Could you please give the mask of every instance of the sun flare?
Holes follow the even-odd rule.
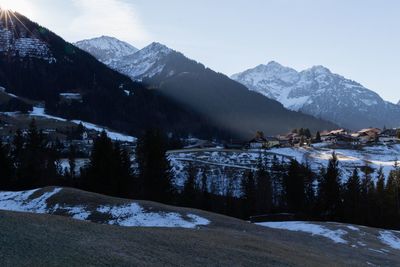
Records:
[[[19,12],[25,15],[30,15],[31,11],[31,7],[28,1],[24,0],[0,0],[0,8],[2,9],[14,11]]]

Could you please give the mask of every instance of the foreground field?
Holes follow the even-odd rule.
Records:
[[[16,209],[40,199],[43,209],[36,209],[44,213],[58,213],[63,216],[4,211],[0,211],[0,260],[4,265],[23,266],[64,266],[93,265],[100,266],[111,265],[126,266],[130,265],[175,266],[301,266],[340,266],[347,265],[360,266],[373,265],[396,266],[400,265],[400,250],[395,248],[396,241],[400,234],[393,231],[331,223],[293,223],[289,226],[285,223],[260,226],[223,216],[196,210],[172,207],[149,202],[122,200],[71,189],[46,188],[35,192],[20,204],[12,206]],[[68,218],[74,216],[66,212],[55,211],[51,207],[64,205],[86,207],[89,211],[100,205],[120,207],[129,203],[135,203],[143,207],[143,211],[161,214],[174,213],[191,222],[185,215],[193,214],[210,222],[194,227],[125,227],[103,224],[109,222],[103,220],[96,223]],[[336,233],[345,242],[335,242],[341,239],[330,238],[332,233]],[[382,233],[386,233],[386,241],[395,241],[388,244],[381,237]],[[3,200],[1,209],[6,208]],[[96,221],[93,216],[87,220]],[[51,195],[44,200],[43,195]]]

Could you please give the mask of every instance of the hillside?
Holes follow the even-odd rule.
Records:
[[[46,104],[46,113],[68,119],[77,119],[105,126],[135,136],[140,135],[145,129],[157,127],[168,132],[174,132],[187,135],[192,134],[199,136],[210,133],[217,135],[225,131],[208,122],[195,112],[186,108],[167,98],[156,91],[148,90],[145,85],[133,82],[126,76],[112,70],[97,60],[89,54],[67,42],[49,30],[37,24],[20,14],[8,11],[8,15],[0,17],[0,87],[5,88],[6,92],[21,97]],[[81,94],[82,101],[66,102],[61,99],[61,94],[72,94]],[[0,108],[6,111],[10,111],[10,105]],[[18,110],[18,106],[14,102],[13,106]]]
[[[258,92],[270,98],[281,102],[286,108],[312,115],[319,118],[333,122],[343,127],[350,129],[359,129],[369,127],[383,127],[384,124],[388,127],[398,127],[400,124],[400,107],[384,100],[376,93],[366,88],[359,83],[332,72],[324,66],[316,66],[299,72],[291,68],[283,66],[276,62],[270,62],[266,65],[260,65],[252,69],[233,75],[232,78],[246,86],[251,90]]]
[[[159,93],[189,109],[194,111],[211,123],[219,125],[243,138],[251,138],[258,129],[269,135],[287,132],[295,128],[306,127],[314,131],[323,129],[336,128],[334,124],[301,113],[285,109],[279,102],[269,99],[261,94],[250,91],[244,86],[224,75],[216,72],[195,61],[188,58],[182,54],[159,43],[153,43],[131,55],[113,61],[109,66],[136,81],[143,81]],[[87,40],[84,47],[79,43],[75,44],[89,52],[93,52],[96,46],[97,38],[93,40],[93,46],[89,48]]]
[[[113,265],[126,266],[131,265],[180,266],[184,265],[199,266],[226,266],[230,265],[275,266],[333,265],[342,266],[380,265],[393,266],[400,264],[398,253],[399,235],[395,232],[356,226],[331,223],[270,223],[259,226],[231,218],[202,211],[173,207],[150,202],[135,201],[148,212],[163,213],[195,214],[209,221],[209,224],[191,229],[175,227],[124,227],[92,223],[51,215],[1,211],[0,229],[3,243],[8,245],[0,247],[0,261],[6,265],[67,265],[72,266],[93,265],[100,266]],[[78,207],[104,205],[115,207],[123,203],[128,203],[133,201],[111,198],[72,189],[46,188],[33,193],[0,193],[0,209],[21,207],[21,205],[12,205],[10,201],[18,199],[15,195],[24,196],[23,206],[40,207],[36,212],[43,211],[50,207],[72,205]]]

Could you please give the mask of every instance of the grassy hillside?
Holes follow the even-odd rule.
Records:
[[[361,234],[351,230],[346,237],[348,244],[337,244],[326,238],[311,235],[307,233],[270,229],[227,217],[200,211],[173,207],[145,201],[135,201],[147,211],[158,212],[175,212],[182,215],[191,213],[208,219],[212,223],[194,229],[139,227],[125,227],[81,221],[59,216],[43,214],[18,213],[6,211],[0,211],[0,233],[1,239],[0,260],[4,265],[33,266],[79,266],[94,265],[99,266],[112,265],[125,266],[132,265],[181,266],[185,265],[196,266],[306,266],[320,265],[339,266],[349,265],[360,266],[367,265],[367,262],[378,265],[395,266],[400,264],[399,251],[385,246],[375,238],[379,229],[360,228]],[[51,207],[56,203],[60,205],[76,203],[88,207],[94,207],[98,205],[119,205],[133,202],[128,200],[111,198],[72,189],[63,189],[46,200],[47,207]],[[28,199],[34,199],[54,191],[54,188],[47,188],[36,192]],[[330,229],[348,229],[346,225],[327,223],[321,225]],[[365,246],[352,247],[354,243],[361,240]]]

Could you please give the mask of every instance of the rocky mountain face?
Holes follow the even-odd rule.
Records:
[[[260,65],[256,67],[234,75],[231,78],[241,83],[253,91],[258,92],[272,99],[279,101],[287,108],[296,111],[300,111],[307,114],[333,122],[343,127],[351,129],[357,129],[365,127],[382,127],[385,125],[388,127],[400,127],[400,107],[392,103],[385,101],[376,93],[364,87],[360,84],[337,74],[332,73],[330,70],[322,66],[316,66],[306,70],[299,72],[291,68],[285,67],[276,62],[271,62],[266,65]]]
[[[136,136],[141,134],[145,130],[151,128],[157,128],[167,132],[185,135],[193,135],[202,137],[210,133],[217,135],[225,133],[225,129],[208,121],[195,112],[170,99],[154,90],[148,90],[144,84],[132,81],[130,78],[111,69],[86,52],[67,42],[49,30],[37,24],[20,14],[8,11],[7,16],[0,17],[0,87],[4,87],[7,93],[21,97],[46,103],[46,113],[68,119],[77,119],[101,125]],[[94,42],[104,55],[117,58],[130,54],[136,50],[127,44],[121,43],[109,38],[101,38],[106,40],[98,40]],[[67,103],[61,100],[61,95],[68,93],[81,94],[82,101]],[[14,103],[4,103],[0,108],[4,111],[12,111],[11,108],[21,106]],[[9,101],[14,101],[14,97],[8,97]]]
[[[136,81],[142,81],[161,94],[189,109],[197,112],[209,121],[226,129],[244,138],[252,137],[256,131],[260,130],[268,134],[284,133],[294,128],[306,127],[314,130],[318,130],[337,127],[333,124],[299,112],[286,110],[281,104],[258,93],[250,91],[244,86],[232,80],[228,77],[205,67],[199,63],[187,58],[182,54],[158,43],[153,43],[134,54],[122,58],[108,65],[112,68]]]

